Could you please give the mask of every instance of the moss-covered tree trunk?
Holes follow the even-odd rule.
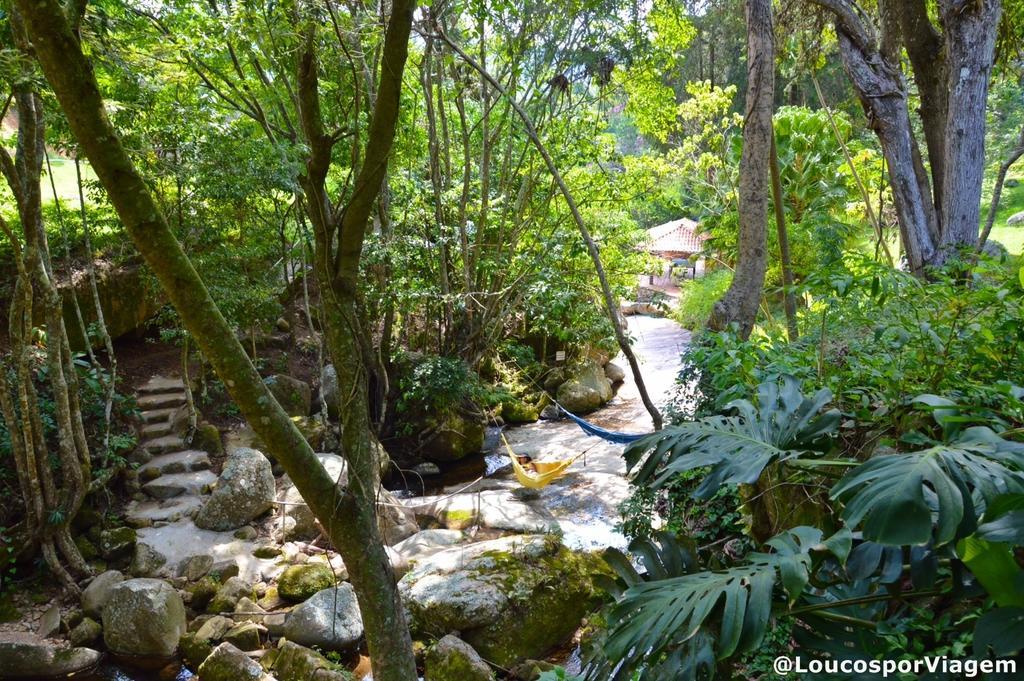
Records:
[[[377,531],[373,500],[376,487],[366,485],[369,434],[365,382],[345,383],[363,371],[356,341],[354,290],[343,288],[347,295],[330,312],[332,329],[327,334],[331,357],[338,363],[343,406],[353,412],[343,418],[346,427],[343,438],[350,467],[350,484],[344,489],[336,485],[293,423],[268,390],[169,227],[145,181],[137,171],[107,117],[92,67],[57,0],[17,0],[39,61],[77,139],[91,163],[133,241],[154,272],[185,324],[249,423],[280,462],[346,562],[361,608],[375,678],[379,681],[412,681],[416,676],[410,638],[398,600],[397,589]],[[393,5],[385,41],[380,93],[372,123],[366,157],[378,163],[364,165],[345,215],[364,229],[387,166],[379,162],[389,155],[397,119],[398,96],[406,55],[414,3],[398,0]],[[357,272],[364,234],[353,229],[339,246],[338,260],[344,272]],[[306,197],[311,204],[318,198]]]

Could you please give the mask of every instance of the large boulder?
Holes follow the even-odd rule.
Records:
[[[594,554],[572,552],[551,536],[534,535],[506,537],[442,551],[423,560],[399,581],[399,590],[410,617],[413,631],[420,636],[438,632],[459,631],[462,639],[493,664],[508,667],[521,659],[541,657],[566,639],[578,628],[582,618],[599,604],[599,594],[593,583],[594,575],[608,570],[603,560]]]
[[[493,681],[495,676],[490,667],[470,645],[455,636],[446,635],[426,651],[424,681]]]
[[[518,499],[513,491],[505,489],[461,493],[434,497],[421,497],[413,500],[416,516],[426,524],[438,523],[449,529],[458,530],[479,526],[495,529],[528,534],[557,533],[560,528],[557,520],[545,509],[538,509]]]
[[[294,602],[301,602],[306,600],[322,590],[333,586],[336,580],[334,574],[329,566],[323,563],[306,563],[288,567],[278,578],[278,592],[281,598]]]
[[[230,452],[215,489],[210,497],[199,510],[195,518],[195,524],[202,529],[222,531],[233,530],[243,526],[270,509],[275,491],[275,482],[269,460],[258,450],[247,448],[237,448]]]
[[[612,385],[601,365],[595,362],[588,362],[575,372],[572,378],[560,385],[557,391],[557,400],[564,408],[573,413],[582,414],[595,410],[610,400],[613,395]]]
[[[471,454],[478,453],[483,449],[485,436],[484,422],[476,416],[467,415],[456,409],[447,409],[427,420],[427,428],[428,435],[422,442],[421,454],[428,459],[439,462],[457,461]]]
[[[111,338],[117,338],[142,328],[146,322],[158,312],[163,303],[159,288],[151,284],[152,279],[141,265],[131,265],[122,267],[100,267],[97,271],[97,288],[106,328]],[[62,310],[71,350],[85,350],[85,345],[72,296],[78,299],[78,306],[87,328],[97,322],[91,289],[87,277],[75,275],[73,287],[61,286]],[[95,335],[90,339],[94,346],[103,342]],[[42,315],[42,306],[37,306],[33,312],[37,315]],[[40,316],[34,322],[41,325],[44,319]]]
[[[85,615],[96,618],[101,618],[103,610],[110,598],[113,589],[125,580],[125,576],[117,570],[109,570],[96,576],[82,592],[81,603],[82,609]]]
[[[278,499],[282,501],[282,539],[290,541],[307,541],[316,538],[321,532],[320,525],[293,483],[285,476],[281,482],[281,490],[278,494]],[[401,505],[389,491],[382,488],[378,490],[378,521],[380,530],[387,544],[396,543],[415,533],[418,529],[413,513]],[[331,478],[343,486],[347,485],[347,463],[340,455],[318,452],[317,457]],[[378,445],[379,459],[382,463],[387,457],[387,453]]]
[[[613,385],[623,381],[625,378],[625,372],[623,368],[613,362],[608,362],[604,368],[605,375]]]
[[[276,374],[264,379],[264,383],[281,406],[290,416],[309,416],[311,407],[311,389],[308,383],[284,374]]]
[[[104,640],[108,648],[115,653],[136,656],[170,656],[176,651],[181,637],[187,629],[184,605],[178,592],[163,580],[143,578],[127,580],[114,587],[102,614]]]
[[[267,681],[272,678],[266,674],[260,664],[252,659],[241,650],[227,641],[215,648],[198,668],[199,677],[204,681]]]
[[[0,678],[7,679],[52,678],[63,677],[94,667],[99,663],[101,655],[97,650],[81,647],[57,647],[43,640],[26,635],[4,634],[0,636]]]
[[[539,420],[540,416],[539,410],[536,405],[531,404],[524,400],[510,397],[502,402],[500,415],[506,424],[520,424],[531,423]]]
[[[277,648],[274,652],[273,669],[280,681],[350,681],[352,677],[341,666],[331,662],[315,651],[282,638]]]
[[[289,612],[285,621],[283,633],[286,638],[305,646],[314,646],[324,650],[349,651],[355,648],[363,634],[363,628],[360,611],[353,588],[350,584],[344,583],[336,587],[324,589],[294,608]]]

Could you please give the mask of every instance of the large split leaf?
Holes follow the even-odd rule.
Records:
[[[709,417],[696,421],[671,426],[635,442],[624,452],[629,470],[639,467],[633,481],[656,488],[665,484],[680,472],[703,467],[712,468],[695,492],[697,498],[708,499],[723,485],[755,482],[769,463],[796,458],[809,451],[820,450],[838,427],[841,415],[834,409],[819,413],[832,397],[830,391],[823,389],[810,398],[802,396],[798,380],[791,376],[783,376],[780,382],[770,381],[759,385],[757,405],[745,400],[737,400],[726,406],[731,415]]]
[[[1001,494],[1024,492],[1024,445],[1003,440],[988,428],[976,427],[966,430],[958,442],[936,446],[920,451],[875,457],[849,472],[831,490],[832,497],[845,504],[841,517],[851,527],[859,526],[865,539],[887,545],[924,545],[934,537],[937,546],[969,535],[976,529],[980,509],[976,507],[979,502],[990,502]]]

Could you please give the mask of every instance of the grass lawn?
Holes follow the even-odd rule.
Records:
[[[1014,187],[1004,186],[990,238],[1003,244],[1011,254],[1020,255],[1024,252],[1024,224],[1010,226],[1006,224],[1006,220],[1013,214],[1024,211],[1024,173],[1019,172],[1015,174],[1011,172],[1007,181],[1016,180],[1021,183]],[[988,207],[988,200],[987,196],[982,208],[981,224],[983,229]]]
[[[50,154],[49,160],[53,173],[54,184],[62,205],[68,209],[77,209],[79,205],[75,168],[73,159],[64,159]],[[52,203],[53,199],[53,190],[50,183],[50,179],[46,174],[46,168],[44,163],[44,175],[42,179],[42,188],[43,202]],[[87,185],[90,181],[95,181],[97,177],[88,162],[84,160],[80,163],[83,180]]]

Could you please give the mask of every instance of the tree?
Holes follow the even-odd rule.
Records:
[[[753,329],[767,268],[767,222],[769,165],[773,134],[775,63],[774,38],[770,0],[746,0],[748,80],[739,184],[739,238],[737,263],[733,281],[723,297],[715,303],[708,324],[710,329],[721,330],[736,322],[742,336],[747,337]]]
[[[872,129],[876,132],[888,165],[904,249],[911,272],[921,275],[927,267],[941,265],[960,249],[976,247],[984,165],[985,109],[1001,9],[1001,0],[966,2],[939,0],[938,6],[942,32],[932,23],[925,0],[880,0],[877,29],[869,23],[869,15],[851,0],[809,0],[829,11],[833,17],[844,67],[859,96]],[[928,169],[910,120],[909,95],[902,68],[901,54],[905,47],[922,105],[918,108],[927,150]]]
[[[131,238],[156,275],[184,322],[251,425],[279,460],[345,560],[362,610],[374,677],[383,681],[407,681],[416,677],[411,642],[389,562],[381,544],[375,510],[377,454],[371,437],[363,349],[360,344],[360,322],[356,309],[358,267],[369,216],[383,180],[395,130],[414,2],[397,0],[393,3],[382,48],[382,67],[361,170],[339,220],[318,226],[317,245],[328,249],[317,254],[316,273],[322,279],[327,347],[337,366],[341,385],[353,387],[341,400],[344,454],[349,466],[347,487],[341,487],[330,477],[296,427],[270,393],[179,244],[146,183],[133,164],[105,112],[104,103],[89,59],[58,0],[18,1],[35,54],[79,142],[108,193]],[[322,188],[332,140],[320,127],[316,60],[308,40],[314,17],[305,16],[304,49],[300,55],[299,92],[303,131],[311,143],[304,181],[308,202],[317,210],[330,208]]]

